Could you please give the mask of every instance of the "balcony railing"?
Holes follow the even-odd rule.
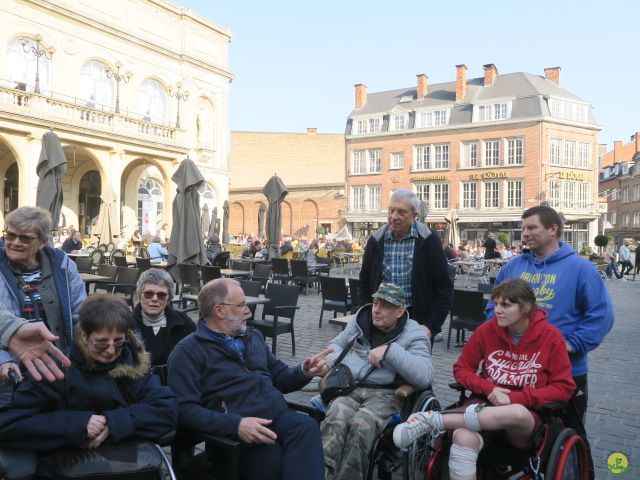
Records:
[[[175,144],[177,135],[180,130],[173,126],[157,124],[146,120],[141,120],[133,117],[129,114],[118,114],[113,112],[107,107],[87,103],[86,101],[70,97],[62,99],[4,86],[0,86],[0,109],[12,113],[18,113],[37,118],[43,121],[58,121],[79,127],[87,128],[98,131],[135,137],[158,142]]]

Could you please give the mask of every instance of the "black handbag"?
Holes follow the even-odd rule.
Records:
[[[327,405],[337,397],[347,395],[361,384],[376,367],[372,367],[365,375],[360,382],[356,382],[349,367],[341,363],[344,358],[357,339],[356,336],[340,354],[334,365],[326,375],[320,380],[319,385],[320,395],[323,403]]]

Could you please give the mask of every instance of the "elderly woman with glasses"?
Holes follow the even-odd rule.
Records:
[[[18,387],[10,404],[0,411],[0,446],[39,452],[41,469],[46,473],[37,478],[46,478],[52,469],[50,452],[67,447],[96,448],[103,444],[118,444],[124,441],[137,440],[155,441],[175,430],[178,407],[176,397],[168,387],[161,386],[158,379],[150,374],[149,356],[131,329],[131,313],[126,303],[116,295],[94,294],[85,301],[79,312],[79,328],[70,352],[71,366],[66,370],[65,379],[51,383],[33,381],[30,376]]]
[[[84,284],[73,261],[61,250],[51,248],[48,244],[51,227],[51,214],[42,208],[25,206],[15,210],[6,216],[4,233],[5,245],[0,251],[0,301],[13,315],[35,322],[43,322],[48,329],[59,338],[56,345],[63,351],[67,351],[73,340],[75,324],[78,318],[78,310],[86,297]],[[20,377],[17,359],[5,351],[0,350],[0,381],[8,381],[11,369]],[[0,338],[6,333],[0,329]]]
[[[169,273],[161,269],[152,268],[142,273],[139,278],[137,284],[136,294],[140,301],[133,311],[133,329],[138,333],[151,357],[151,364],[154,366],[166,364],[169,355],[176,344],[183,338],[196,330],[195,324],[187,314],[173,309],[170,303],[173,296],[174,282]]]

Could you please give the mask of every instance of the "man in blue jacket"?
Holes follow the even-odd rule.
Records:
[[[569,245],[560,240],[564,223],[559,215],[552,207],[536,205],[523,213],[522,238],[529,248],[523,250],[521,255],[513,258],[502,268],[496,280],[496,285],[507,279],[520,278],[528,282],[534,289],[538,305],[548,311],[548,320],[563,333],[572,366],[572,375],[577,387],[565,411],[565,422],[587,440],[584,419],[587,407],[588,393],[587,379],[588,369],[588,352],[598,347],[612,327],[614,320],[613,306],[607,290],[597,271],[589,261],[581,258]],[[494,314],[493,301],[487,304],[486,318],[491,318]],[[593,479],[593,466],[590,454],[590,474]]]
[[[298,366],[288,367],[271,353],[261,333],[246,325],[246,319],[250,314],[243,291],[237,281],[229,279],[217,279],[206,284],[199,293],[198,300],[201,317],[196,332],[186,337],[176,345],[169,359],[167,382],[179,399],[179,425],[189,430],[221,435],[240,440],[248,446],[241,453],[242,478],[250,479],[317,480],[324,479],[324,462],[320,431],[317,422],[308,416],[289,409],[283,394],[298,390],[307,384],[314,375],[324,375],[328,369],[324,359],[331,351],[327,350],[315,356],[307,358]]]

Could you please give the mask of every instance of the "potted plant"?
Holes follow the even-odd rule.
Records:
[[[593,250],[592,249],[589,245],[585,245],[580,249],[579,254],[580,256],[587,259],[589,258],[589,256],[593,254]]]
[[[600,247],[600,251],[607,246],[610,240],[610,237],[606,235],[600,234],[594,238],[594,242],[596,246]]]
[[[508,234],[504,232],[503,232],[498,235],[498,239],[503,245],[508,246],[509,246],[510,238]]]

